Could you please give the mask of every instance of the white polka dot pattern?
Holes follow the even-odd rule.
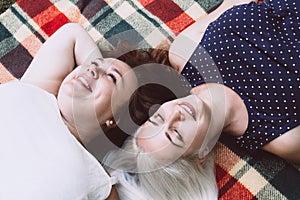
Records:
[[[223,83],[240,95],[248,109],[249,118],[249,122],[247,130],[244,135],[236,140],[241,146],[251,151],[255,150],[291,129],[299,125],[300,119],[300,107],[299,103],[300,97],[300,58],[299,54],[300,44],[299,38],[300,34],[299,6],[297,5],[295,0],[269,0],[264,3],[258,4],[252,3],[245,5],[236,6],[226,12],[214,22],[210,24],[201,42],[182,72],[192,87],[207,82],[214,82]]]

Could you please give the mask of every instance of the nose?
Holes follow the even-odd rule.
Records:
[[[171,112],[168,118],[170,119],[168,120],[170,124],[171,124],[177,121],[181,121],[184,120],[184,115],[182,113],[180,106],[176,105],[175,109]]]
[[[104,73],[104,69],[103,71],[100,67],[97,67],[93,65],[92,65],[87,68],[87,72],[95,79],[97,79]]]

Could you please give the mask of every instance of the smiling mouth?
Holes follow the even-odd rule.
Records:
[[[92,92],[92,90],[87,80],[83,77],[79,76],[78,78],[77,76],[77,80],[80,81],[81,84],[87,89],[91,92]]]
[[[183,102],[179,104],[184,110],[194,118],[195,121],[196,119],[196,113],[195,109],[191,104],[186,102]]]

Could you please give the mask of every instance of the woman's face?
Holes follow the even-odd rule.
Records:
[[[113,112],[119,109],[130,97],[137,85],[137,80],[135,74],[127,64],[119,60],[111,58],[100,58],[95,60],[90,64],[79,66],[66,77],[62,83],[58,95],[58,102],[61,113],[65,120],[72,124],[72,123],[83,127],[98,126],[94,128],[99,128],[99,124],[103,124],[113,116]]]
[[[136,144],[146,152],[152,154],[156,158],[160,160],[170,161],[179,158],[179,157],[189,155],[199,150],[206,134],[210,121],[210,111],[207,105],[195,95],[191,95],[186,97],[168,102],[162,105],[157,111],[138,131],[136,135]]]

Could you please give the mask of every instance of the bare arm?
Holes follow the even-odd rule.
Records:
[[[69,23],[65,25],[55,32],[42,46],[39,50],[37,54],[34,58],[27,70],[21,79],[21,81],[33,84],[55,95],[56,96],[61,83],[66,76],[77,66],[82,64],[87,63],[94,59],[98,57],[102,57],[101,53],[99,49],[95,43],[86,31],[78,24]]]
[[[234,6],[235,6],[252,2],[252,1],[257,2],[257,0],[224,0],[220,6],[215,10],[207,15],[199,19],[194,23],[187,28],[178,35],[173,42],[170,47],[169,53],[169,57],[171,65],[180,72],[181,72],[184,66],[198,45],[202,38],[209,24],[214,21],[219,17],[226,11]]]

